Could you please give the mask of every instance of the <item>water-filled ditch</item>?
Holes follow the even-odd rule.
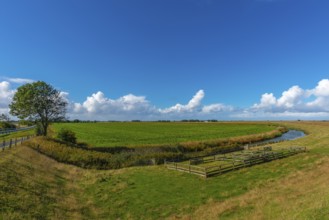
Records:
[[[294,140],[305,136],[306,135],[303,131],[295,130],[289,130],[289,131],[285,133],[278,137],[266,140],[253,143],[250,146],[260,145],[265,144],[274,143],[284,141]]]

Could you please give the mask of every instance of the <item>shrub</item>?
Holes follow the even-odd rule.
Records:
[[[58,139],[62,141],[74,144],[76,144],[76,138],[77,140],[75,133],[72,131],[71,130],[62,128],[58,133],[57,136]]]
[[[111,160],[111,154],[97,152],[86,150],[68,145],[66,144],[57,142],[50,138],[42,137],[40,136],[25,142],[26,145],[36,150],[41,153],[46,155],[60,162],[71,164],[81,167],[85,168],[108,169],[119,168],[118,165],[114,165],[110,164]]]
[[[19,123],[19,125],[26,126],[33,126],[35,123],[33,121],[29,120],[20,120]]]
[[[9,122],[0,122],[0,129],[14,129],[17,127],[15,125]]]

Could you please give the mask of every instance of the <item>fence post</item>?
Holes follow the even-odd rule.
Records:
[[[15,138],[15,146],[17,146],[17,138]]]
[[[9,148],[13,147],[12,146],[12,139],[10,139]]]

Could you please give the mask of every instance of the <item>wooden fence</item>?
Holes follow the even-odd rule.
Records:
[[[271,149],[254,151],[242,151],[234,153],[226,154],[221,154],[208,157],[199,158],[191,159],[188,164],[173,162],[165,162],[165,166],[169,169],[185,172],[202,176],[206,178],[212,176],[217,175],[245,167],[252,166],[258,164],[263,163],[282,158],[306,151],[306,147],[290,147],[290,148],[272,151]],[[218,165],[204,166],[197,166],[197,165],[215,162],[218,161]]]
[[[9,129],[0,129],[0,135],[4,134],[8,134],[21,131],[30,130],[35,128],[35,126],[30,126],[28,127],[19,128]]]
[[[4,141],[0,142],[0,149],[5,150],[5,148],[10,148],[14,146],[16,146],[29,139],[34,136],[32,135],[28,135],[28,136],[16,138],[12,138],[7,140],[2,140]]]

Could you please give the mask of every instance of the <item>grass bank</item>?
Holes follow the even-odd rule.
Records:
[[[0,134],[0,141],[13,139],[14,138],[26,137],[32,135],[36,134],[35,133],[35,130],[33,129],[29,130],[23,131],[14,132],[9,134]]]
[[[106,171],[86,176],[82,185],[86,190],[86,195],[94,196],[95,205],[104,211],[100,214],[101,218],[108,216],[114,219],[118,218],[125,219],[157,219],[162,218],[177,219],[326,219],[329,215],[329,190],[327,186],[329,178],[328,170],[329,158],[329,123],[308,123],[286,123],[287,126],[293,126],[308,131],[310,135],[297,140],[271,145],[276,148],[298,145],[307,147],[309,152],[287,158],[225,174],[214,178],[204,179],[188,174],[164,169],[160,166],[137,168],[131,168],[118,171]]]
[[[161,145],[142,147],[135,147],[87,148],[74,145],[68,145],[51,138],[37,137],[32,140],[27,141],[27,145],[41,153],[51,157],[60,162],[75,165],[83,168],[106,169],[115,169],[134,166],[148,165],[163,164],[165,160],[186,160],[195,157],[204,156],[215,153],[236,151],[244,144],[278,136],[286,130],[282,127],[276,128],[278,129],[259,134],[248,135],[208,141],[188,142],[181,143],[174,145]]]
[[[296,140],[273,144],[273,148],[287,147],[298,145],[307,147],[309,152],[255,166],[207,179],[185,173],[168,170],[162,166],[134,167],[116,170],[99,171],[93,170],[86,170],[58,163],[27,148],[14,151],[7,151],[7,155],[1,157],[6,168],[18,171],[7,182],[6,175],[1,175],[1,182],[15,184],[17,176],[25,181],[17,186],[27,186],[29,190],[24,191],[26,197],[39,198],[36,207],[29,203],[33,213],[39,212],[44,209],[42,216],[49,219],[54,218],[50,207],[57,207],[58,217],[82,219],[86,217],[93,219],[326,219],[329,214],[329,190],[327,186],[329,181],[329,122],[285,122],[284,126],[291,126],[307,131],[310,135]],[[3,192],[6,185],[1,186],[1,205],[9,201],[12,205],[16,200],[21,206],[26,207],[17,195]],[[5,217],[12,215],[27,217],[33,216],[20,210],[19,206],[9,211],[1,210],[1,214],[6,213]],[[43,193],[34,194],[35,185],[41,182],[45,187]],[[26,170],[25,166],[30,168],[25,173],[19,170]],[[66,198],[71,198],[72,202],[68,202]],[[59,186],[58,179],[62,179]],[[50,167],[44,168],[47,163]],[[23,161],[16,158],[24,158]],[[64,198],[62,202],[59,198]]]
[[[24,146],[20,146],[0,152],[0,219],[68,219],[89,219],[93,218],[92,206],[85,200],[79,200],[79,194],[83,192],[77,181],[80,177],[82,170],[69,166],[61,164],[47,157],[42,155],[31,149]]]

